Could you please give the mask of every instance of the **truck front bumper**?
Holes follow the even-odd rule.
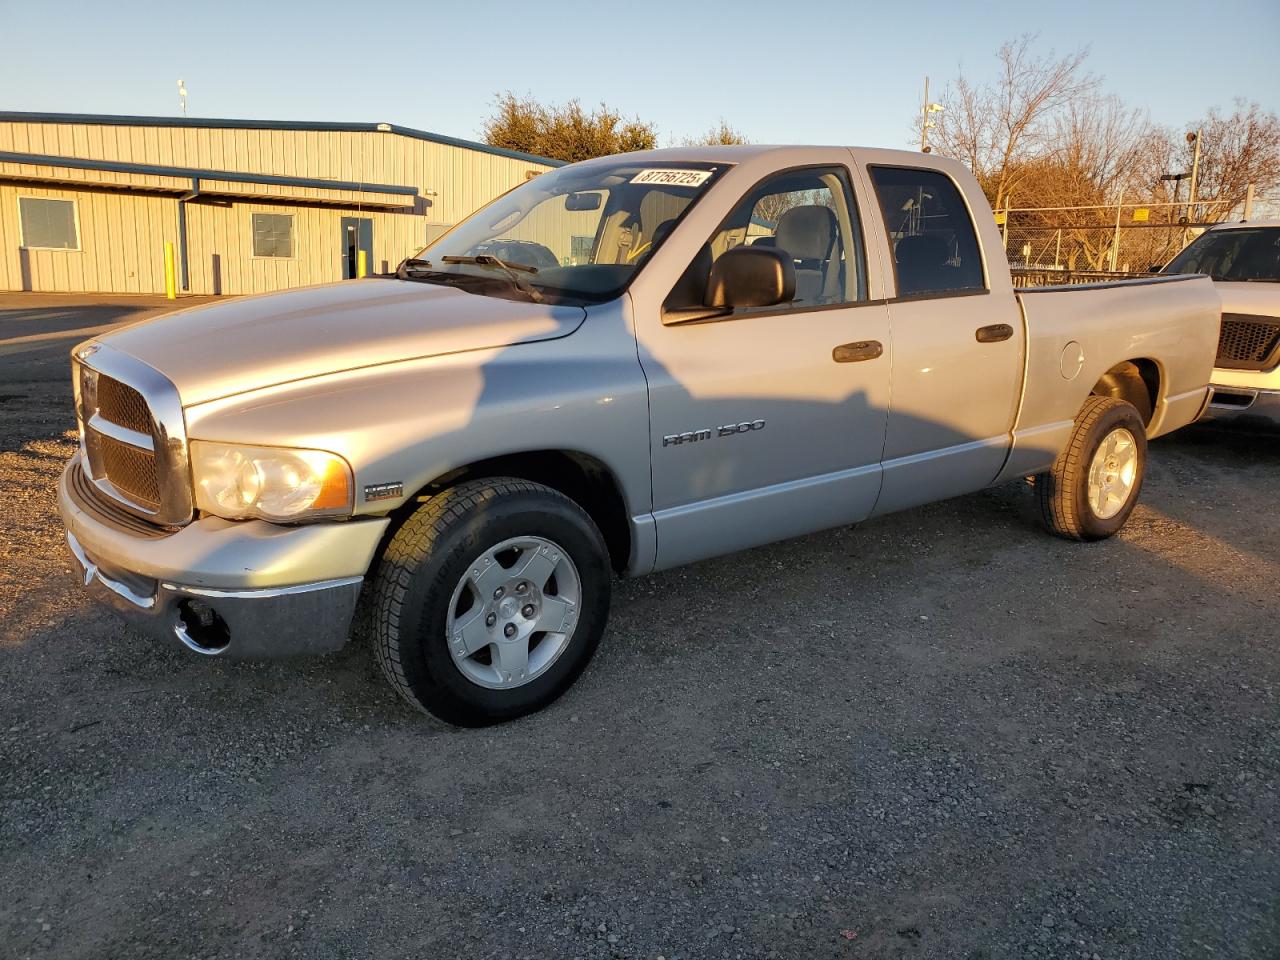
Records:
[[[171,533],[139,529],[102,508],[78,481],[79,459],[75,457],[63,473],[59,489],[59,506],[70,551],[83,581],[93,597],[120,614],[134,627],[165,642],[177,642],[199,654],[241,658],[260,658],[323,653],[340,649],[347,639],[363,580],[389,521],[383,517],[288,527],[259,521],[230,522],[207,517]]]

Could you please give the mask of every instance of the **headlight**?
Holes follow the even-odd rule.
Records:
[[[341,457],[325,451],[238,445],[194,440],[189,444],[197,509],[228,519],[258,518],[271,521],[283,521],[351,513],[353,482],[350,468]]]

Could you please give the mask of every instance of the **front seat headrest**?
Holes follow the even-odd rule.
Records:
[[[806,205],[789,208],[779,217],[775,234],[776,248],[786,251],[794,260],[825,260],[830,258],[837,227],[834,213],[830,208],[820,205]]]
[[[650,239],[650,247],[655,248],[661,244],[670,233],[676,222],[675,218],[668,218],[657,225],[654,230]]]

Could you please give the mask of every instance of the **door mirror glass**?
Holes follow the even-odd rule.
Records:
[[[707,286],[705,306],[714,309],[766,307],[788,302],[794,299],[796,290],[796,272],[794,262],[788,254],[773,248],[745,246],[728,250],[713,263]]]
[[[580,192],[566,195],[565,202],[565,210],[574,212],[591,211],[601,208],[602,194],[593,192]]]

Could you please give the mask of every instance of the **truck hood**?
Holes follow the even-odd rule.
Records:
[[[579,327],[587,314],[581,307],[544,305],[473,294],[451,287],[408,281],[374,279],[344,282],[196,307],[135,324],[98,338],[159,370],[177,386],[183,404],[187,406],[281,383],[373,365],[458,352],[496,348],[567,336]]]
[[[1254,314],[1264,316],[1280,316],[1280,282],[1237,282],[1215,281],[1214,285],[1222,300],[1224,313]]]

